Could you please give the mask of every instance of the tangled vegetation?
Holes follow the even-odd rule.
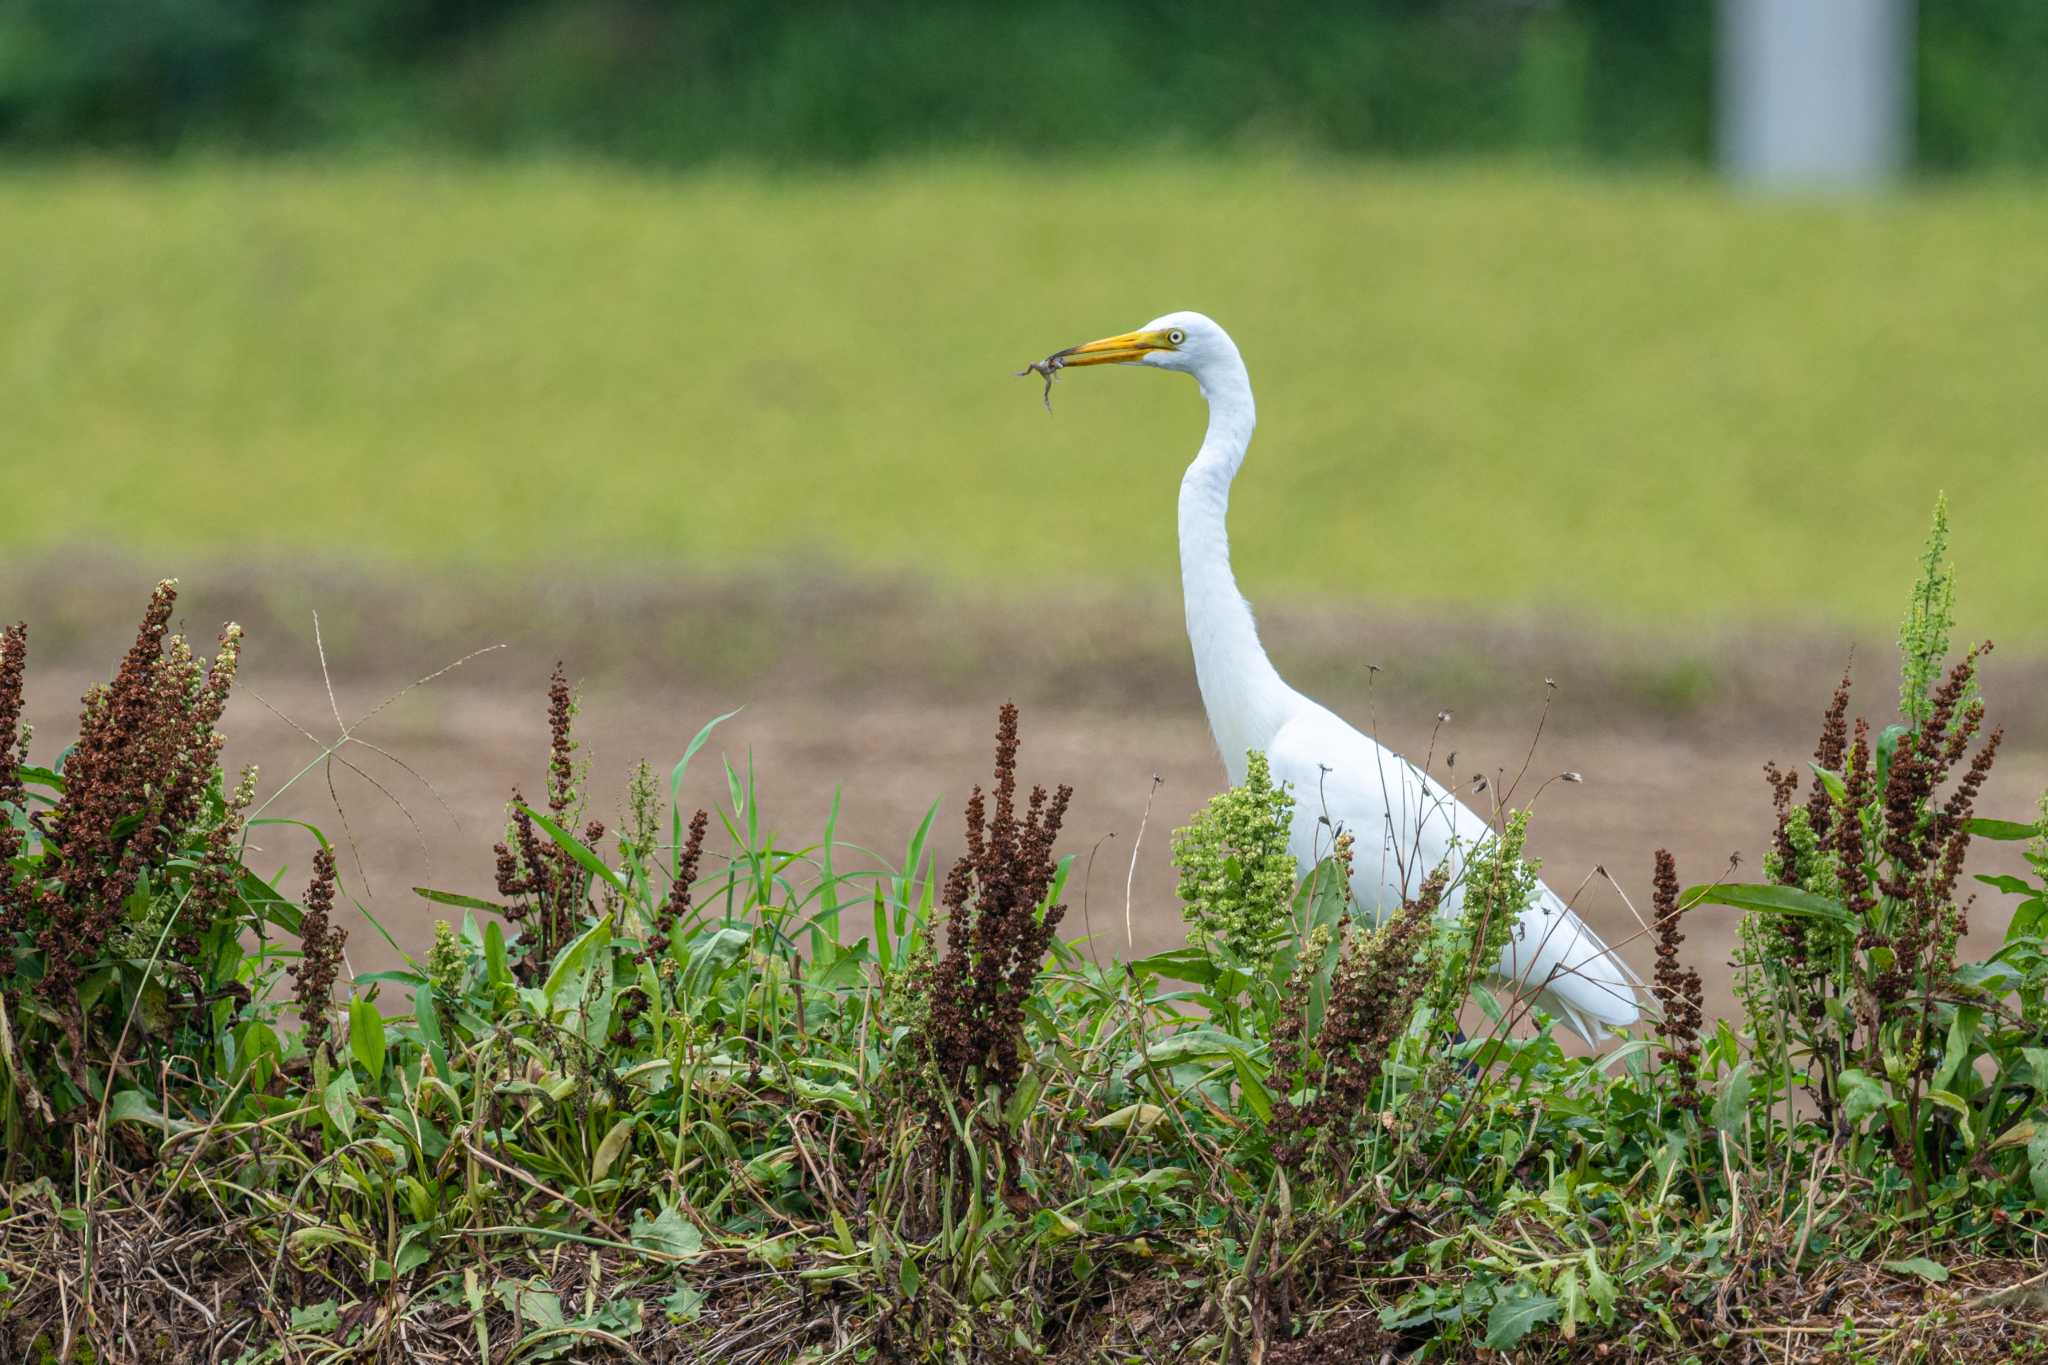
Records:
[[[1196,928],[1185,947],[1122,963],[1060,938],[1066,787],[1020,793],[1018,714],[1001,713],[993,787],[968,802],[964,856],[940,876],[928,816],[892,867],[835,839],[792,848],[763,834],[752,776],[728,766],[729,810],[685,812],[675,799],[708,725],[661,784],[643,765],[618,831],[585,821],[567,679],[551,688],[545,803],[512,802],[493,900],[422,889],[450,911],[423,961],[342,981],[333,852],[315,829],[304,889],[251,869],[255,779],[220,773],[218,726],[238,655],[232,626],[209,668],[166,631],[175,590],[162,584],[113,683],[87,696],[79,740],[51,767],[32,766],[20,720],[26,629],[0,638],[0,1360],[178,1360],[1264,1361],[1284,1365],[1375,1359],[2005,1360],[2038,1355],[2048,1253],[2048,818],[1984,819],[1973,805],[1998,744],[1974,685],[1982,649],[1946,661],[1949,596],[1937,545],[1905,640],[1906,719],[1877,731],[1849,720],[1846,682],[1826,710],[1810,782],[1772,771],[1777,823],[1765,884],[1682,887],[1668,853],[1656,858],[1657,1022],[1596,1057],[1571,1056],[1523,1001],[1499,1001],[1476,973],[1535,872],[1521,857],[1527,812],[1502,813],[1497,839],[1468,860],[1460,916],[1440,918],[1441,874],[1380,925],[1355,918],[1345,891],[1349,838],[1304,881],[1269,876],[1284,845],[1285,797],[1253,779],[1202,814],[1177,844]],[[1680,923],[1743,911],[1743,1019],[1704,1022]],[[1986,877],[1998,901],[1968,907],[1962,858],[1975,838],[2028,840],[2032,877]],[[2005,916],[2004,944],[1985,962],[1958,960],[1963,914]]]

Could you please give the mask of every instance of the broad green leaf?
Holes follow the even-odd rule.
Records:
[[[349,1008],[349,1048],[356,1062],[362,1066],[373,1086],[381,1083],[386,1053],[386,1031],[380,1014],[373,1002],[361,996],[353,996]]]
[[[401,969],[389,969],[360,974],[353,978],[353,984],[359,986],[383,983],[401,985],[415,990],[424,984],[425,979],[415,972]]]
[[[1130,970],[1141,976],[1160,976],[1197,985],[1211,985],[1224,969],[1199,948],[1183,947],[1153,954],[1129,963]]]
[[[436,1075],[445,1082],[452,1082],[436,994],[431,983],[424,983],[417,988],[414,997],[414,1018],[421,1038],[435,1067]]]
[[[2004,874],[1981,874],[1976,874],[1975,880],[2007,894],[2026,896],[2031,895],[2035,889],[2031,883],[2020,877]]]
[[[738,927],[726,926],[709,933],[690,946],[684,978],[693,992],[702,992],[745,956],[752,942],[752,933]]]
[[[707,1296],[705,1291],[685,1283],[679,1285],[668,1295],[659,1301],[664,1313],[673,1324],[695,1322],[700,1317]]]
[[[559,952],[543,986],[542,993],[551,1009],[560,1009],[574,1000],[564,1002],[564,995],[570,985],[575,984],[579,989],[574,993],[580,995],[581,979],[587,974],[597,954],[610,943],[612,931],[612,916],[607,913]]]
[[[1739,1138],[1742,1134],[1751,1092],[1750,1062],[1744,1061],[1734,1067],[1722,1083],[1712,1111],[1712,1120],[1716,1128],[1734,1138]]]
[[[532,1284],[501,1278],[493,1287],[504,1307],[526,1323],[546,1329],[556,1329],[567,1325],[559,1297],[543,1282]]]
[[[1959,1006],[1951,1020],[1940,1064],[1930,1082],[1937,1089],[1946,1090],[1965,1065],[1977,1052],[1977,1031],[1982,1019],[1983,1009],[1973,1006]]]
[[[485,924],[484,933],[487,979],[494,987],[510,985],[513,979],[510,974],[504,935],[501,925],[495,921]]]
[[[405,1233],[398,1248],[393,1268],[394,1277],[403,1277],[428,1262],[432,1256],[432,1243],[428,1234],[420,1230],[412,1230]]]
[[[2030,1181],[2036,1201],[2043,1206],[2048,1206],[2048,1124],[2040,1124],[2027,1145]]]
[[[1889,1092],[1880,1081],[1857,1069],[1849,1069],[1842,1072],[1839,1078],[1845,1119],[1853,1124],[1873,1113],[1887,1109],[1892,1102]]]
[[[2032,897],[2016,906],[2010,919],[2003,941],[2008,944],[2041,938],[2048,933],[2048,898]]]
[[[2043,837],[2043,828],[2038,822],[2023,822],[1977,817],[1964,821],[1964,828],[1973,836],[1999,841],[2021,842]]]
[[[194,1126],[190,1122],[165,1115],[143,1092],[132,1088],[115,1092],[108,1106],[108,1121],[113,1124],[128,1122],[156,1128],[168,1135],[187,1130]]]
[[[1588,1298],[1599,1311],[1603,1320],[1611,1318],[1617,1302],[1617,1289],[1612,1279],[1600,1264],[1596,1252],[1590,1249],[1584,1254],[1587,1273],[1586,1285]]]
[[[352,1135],[355,1122],[355,1111],[351,1099],[357,1092],[357,1086],[352,1072],[344,1068],[336,1073],[322,1091],[323,1108],[330,1121],[346,1140]]]
[[[1241,1093],[1246,1103],[1261,1122],[1270,1122],[1273,1111],[1271,1094],[1250,1057],[1242,1050],[1230,1049],[1229,1054],[1235,1068]]]
[[[1840,805],[1846,801],[1846,787],[1843,777],[1837,772],[1822,767],[1817,763],[1809,761],[1809,767],[1833,801]]]
[[[1514,1347],[1537,1325],[1553,1320],[1558,1314],[1560,1306],[1557,1300],[1524,1284],[1517,1283],[1502,1289],[1487,1317],[1485,1336],[1481,1344],[1490,1349],[1504,1350]]]
[[[703,1232],[674,1208],[666,1208],[650,1220],[644,1209],[637,1213],[629,1235],[633,1244],[643,1249],[670,1256],[691,1256],[703,1249]]]
[[[289,1323],[292,1331],[331,1334],[339,1330],[340,1322],[338,1302],[330,1298],[319,1303],[290,1309]]]
[[[1796,888],[1767,884],[1715,884],[1690,887],[1681,894],[1680,905],[1712,904],[1770,914],[1782,914],[1821,919],[1844,926],[1854,923],[1850,914],[1839,902]]]
[[[1249,1052],[1249,1045],[1239,1038],[1213,1026],[1198,1025],[1149,1044],[1140,1052],[1133,1053],[1124,1063],[1123,1074],[1128,1074],[1148,1064],[1163,1065],[1208,1058],[1227,1058],[1233,1052]]]
[[[1585,1297],[1580,1287],[1578,1274],[1575,1267],[1567,1266],[1559,1276],[1553,1287],[1562,1309],[1560,1333],[1567,1340],[1575,1339],[1578,1325],[1585,1318]]]

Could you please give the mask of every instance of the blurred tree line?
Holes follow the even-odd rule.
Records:
[[[329,147],[592,153],[654,164],[854,162],[889,154],[985,149],[1036,155],[1159,146],[1205,149],[1268,145],[1379,155],[1518,152],[1606,161],[1701,160],[1710,153],[1714,13],[1708,0],[1305,0],[1264,6],[1241,0],[1038,0],[1016,5],[860,0],[0,0],[0,147],[17,151],[276,151]],[[1960,168],[2048,163],[2048,0],[1932,0],[1919,6],[1918,141],[1923,165]]]

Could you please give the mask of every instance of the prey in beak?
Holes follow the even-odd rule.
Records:
[[[1032,362],[1016,374],[1020,377],[1036,373],[1043,377],[1045,384],[1043,399],[1047,410],[1051,412],[1050,397],[1054,378],[1061,369],[1075,366],[1137,362],[1150,351],[1176,349],[1169,331],[1132,332],[1100,339],[1054,352],[1043,360]]]

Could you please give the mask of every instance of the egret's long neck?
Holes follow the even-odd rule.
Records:
[[[1183,477],[1179,501],[1179,536],[1187,627],[1204,705],[1232,783],[1244,781],[1247,750],[1265,750],[1286,719],[1295,695],[1281,680],[1261,647],[1250,607],[1239,591],[1230,564],[1226,523],[1230,486],[1243,460],[1257,418],[1248,376],[1235,356],[1198,378],[1210,409],[1210,421],[1202,447]]]

